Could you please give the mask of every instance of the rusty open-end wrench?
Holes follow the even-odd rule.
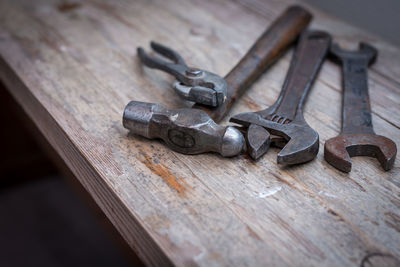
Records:
[[[396,144],[391,140],[383,136],[376,135],[373,129],[368,89],[367,70],[369,65],[373,64],[377,55],[377,50],[373,47],[365,43],[360,43],[358,51],[349,51],[343,50],[337,45],[332,45],[330,52],[343,66],[343,98],[342,125],[341,134],[326,141],[324,149],[324,156],[327,162],[338,169],[344,172],[350,172],[352,164],[350,157],[355,156],[367,156],[376,157],[385,171],[390,170],[393,166],[397,151]]]
[[[216,152],[226,157],[239,154],[244,148],[244,137],[236,128],[229,126],[221,126],[215,123],[221,121],[237,98],[269,67],[280,58],[297,39],[300,34],[308,25],[312,17],[308,11],[299,6],[290,6],[268,27],[237,65],[224,77],[227,83],[227,99],[216,108],[196,105],[191,109],[181,109],[171,110],[157,104],[132,101],[126,106],[123,116],[123,125],[133,133],[152,139],[157,138],[163,139],[168,146],[175,151],[185,154],[197,154],[207,152]]]
[[[318,152],[319,144],[319,138],[317,132],[310,127],[306,122],[303,116],[303,107],[307,96],[317,75],[329,48],[331,38],[329,34],[319,31],[309,31],[302,34],[298,45],[295,52],[284,84],[280,95],[276,102],[270,107],[264,110],[257,112],[251,112],[243,113],[233,116],[230,121],[249,127],[247,135],[248,149],[250,156],[256,159],[263,155],[267,150],[269,146],[268,132],[264,129],[266,129],[271,133],[285,138],[288,142],[278,154],[277,162],[281,164],[296,164],[306,162],[312,160]]]

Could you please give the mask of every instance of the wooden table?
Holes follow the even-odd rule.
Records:
[[[327,60],[307,101],[305,113],[306,121],[320,133],[320,150],[317,158],[309,163],[293,167],[281,167],[276,164],[277,149],[273,149],[256,163],[244,154],[228,160],[215,154],[188,156],[173,152],[160,142],[129,135],[121,125],[123,107],[131,100],[161,103],[171,108],[190,105],[179,98],[170,87],[173,78],[161,72],[141,67],[135,49],[139,45],[149,49],[149,40],[156,40],[174,48],[182,54],[189,64],[203,67],[223,76],[234,66],[261,33],[292,1],[241,0],[232,2],[222,1],[172,1],[84,0],[77,2],[14,0],[1,0],[0,5],[0,77],[12,94],[129,244],[145,263],[152,265],[171,263],[178,265],[301,265],[306,266],[327,265],[400,264],[400,159],[396,162],[393,170],[384,173],[376,159],[361,157],[353,158],[353,171],[348,174],[337,171],[323,160],[323,145],[326,139],[336,136],[340,130],[341,97],[340,68]],[[390,137],[400,145],[400,49],[360,30],[347,25],[309,6],[315,17],[311,27],[329,31],[337,43],[354,49],[359,41],[367,41],[379,49],[380,55],[368,74],[374,126],[377,133]],[[240,99],[230,114],[261,109],[273,103],[281,88],[291,57],[290,51]]]

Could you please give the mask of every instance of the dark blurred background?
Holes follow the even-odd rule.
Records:
[[[397,46],[400,46],[400,31],[399,27],[400,23],[400,0],[302,0],[308,3],[351,24],[352,24],[368,31],[376,35]]]
[[[0,121],[2,125],[0,133],[1,152],[0,157],[0,214],[2,214],[0,222],[0,266],[8,267],[23,266],[117,266],[142,266],[141,262],[133,253],[90,197],[46,141],[5,88],[0,82]]]
[[[0,223],[0,266],[117,266],[138,266],[142,264],[111,225],[90,197],[64,165],[62,161],[46,142],[4,87],[0,83],[0,118],[1,124],[0,139],[2,151],[0,155],[0,214],[3,214]],[[396,0],[334,0],[303,0],[360,28],[368,30],[394,44],[400,45],[400,1]]]

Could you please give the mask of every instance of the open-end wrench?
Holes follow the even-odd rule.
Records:
[[[195,105],[200,108],[169,110],[160,105],[135,101],[131,101],[126,107],[123,116],[123,125],[133,133],[149,138],[162,138],[171,149],[184,154],[196,154],[211,151],[217,152],[224,156],[233,156],[239,154],[244,148],[244,139],[240,131],[230,126],[226,127],[220,126],[213,121],[214,118],[218,123],[226,115],[233,103],[259,76],[281,56],[298,37],[301,32],[306,28],[312,17],[308,11],[298,6],[291,6],[280,16],[273,23],[260,37],[253,46],[225,78],[227,82],[227,100],[216,108]]]
[[[338,45],[334,44],[330,50],[331,54],[342,64],[343,76],[343,98],[342,125],[341,134],[326,141],[324,149],[324,156],[327,162],[336,168],[344,172],[350,172],[352,165],[350,157],[355,156],[367,156],[376,157],[385,171],[390,170],[393,166],[397,151],[396,144],[391,140],[383,136],[376,135],[373,129],[370,104],[368,90],[368,83],[367,74],[368,66],[374,63],[377,55],[377,50],[369,44],[364,43],[360,43],[358,51],[349,51],[341,49]]]
[[[233,116],[230,121],[249,127],[247,135],[249,153],[255,160],[267,151],[269,142],[267,130],[271,133],[285,138],[288,142],[278,154],[277,162],[281,164],[296,164],[306,162],[311,160],[317,155],[319,146],[319,137],[316,131],[311,128],[306,122],[303,116],[303,107],[307,96],[317,75],[329,48],[331,38],[329,34],[319,31],[309,31],[303,33],[295,52],[285,81],[279,97],[275,103],[270,107],[264,110],[257,112],[251,112],[243,113]]]

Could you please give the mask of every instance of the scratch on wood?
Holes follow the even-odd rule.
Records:
[[[244,153],[240,156],[253,166],[257,168],[259,168],[259,167],[255,161],[246,153]]]
[[[140,150],[141,153],[144,157],[144,159],[140,161],[149,169],[155,174],[162,178],[167,184],[169,187],[178,192],[178,195],[182,197],[187,197],[186,193],[187,189],[187,185],[185,181],[181,178],[178,179],[178,178],[173,175],[167,167],[160,163],[156,163],[152,161],[151,157],[148,156],[145,152]]]
[[[253,100],[248,97],[244,97],[243,100],[248,107],[252,110],[254,111],[258,111],[262,109],[261,106],[260,106],[253,101]]]
[[[128,21],[119,14],[118,13],[115,8],[115,7],[109,4],[102,2],[89,1],[93,6],[105,12],[105,14],[106,14],[111,17],[118,21],[124,25],[134,29],[137,29],[136,25],[135,25]]]
[[[268,172],[272,175],[273,175],[276,180],[289,186],[290,188],[298,190],[298,188],[297,188],[292,184],[275,173],[273,172]]]
[[[394,198],[390,200],[397,208],[400,208],[400,200]]]
[[[247,225],[246,224],[246,229],[251,237],[260,241],[262,241],[262,240],[258,234]]]
[[[161,214],[152,214],[154,215],[149,215],[144,218],[144,221],[150,225],[154,230],[169,229],[171,222],[168,217],[165,216]]]
[[[167,234],[161,234],[157,232],[153,232],[156,237],[162,245],[164,247],[171,251],[175,252],[175,253],[179,251],[179,257],[175,263],[176,265],[189,266],[197,266],[195,259],[200,259],[198,258],[205,255],[205,251],[201,249],[193,244],[187,240],[185,240],[178,245],[170,239]]]
[[[40,36],[40,41],[46,44],[48,47],[61,54],[62,52],[59,45],[58,45],[56,40],[53,40],[48,37],[49,36],[44,34]]]
[[[327,209],[329,210],[327,212],[332,215],[338,217],[340,221],[345,221],[343,217],[337,212],[331,209]]]
[[[365,255],[361,261],[360,266],[360,267],[373,266],[399,266],[400,262],[397,258],[392,255],[379,252],[368,252],[366,256]]]
[[[290,235],[295,239],[296,239],[298,243],[302,245],[309,253],[316,256],[320,259],[324,259],[325,257],[324,253],[316,246],[313,244],[300,233],[298,232],[294,229],[285,221],[282,218],[275,214],[275,217],[277,221],[283,228],[287,230]]]
[[[396,231],[400,232],[400,216],[394,213],[390,212],[386,212],[385,215],[388,219],[389,220],[385,220],[385,223],[389,226],[396,230]]]
[[[349,177],[348,178],[349,180],[353,182],[353,183],[359,187],[362,192],[366,192],[366,191],[363,186],[353,179]]]

